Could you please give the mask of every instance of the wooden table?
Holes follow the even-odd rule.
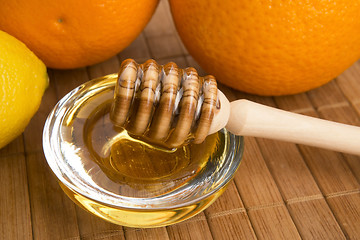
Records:
[[[129,57],[141,62],[152,57],[160,63],[175,61],[180,67],[195,66],[204,74],[183,46],[174,28],[167,1],[161,1],[154,17],[140,36],[125,50],[109,60],[90,67],[72,70],[48,70],[51,83],[44,96],[41,107],[23,134],[6,147],[0,150],[0,239],[169,239],[347,239],[360,239],[360,157],[310,147],[275,141],[245,137],[246,147],[243,161],[234,179],[225,193],[215,203],[202,213],[189,220],[172,226],[153,229],[135,229],[114,225],[95,217],[73,204],[61,190],[49,168],[43,155],[41,138],[44,122],[49,112],[60,98],[73,88],[90,79],[117,71],[122,60]],[[261,97],[244,94],[220,85],[220,89],[231,99],[246,98],[269,105],[295,112],[360,126],[360,62],[358,62],[333,81],[322,87],[303,94],[281,97]]]

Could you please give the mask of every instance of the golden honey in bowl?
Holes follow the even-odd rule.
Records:
[[[168,225],[182,221],[202,211],[221,195],[240,163],[243,149],[243,138],[230,134],[224,129],[210,136],[201,144],[190,144],[170,149],[162,146],[150,144],[137,137],[133,136],[123,129],[115,127],[110,120],[109,114],[116,78],[115,74],[88,82],[71,92],[61,100],[50,115],[44,129],[44,151],[50,167],[57,177],[65,193],[75,202],[88,211],[108,221],[125,226],[138,227],[155,227]]]

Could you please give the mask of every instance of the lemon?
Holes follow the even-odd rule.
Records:
[[[21,42],[15,38],[0,30],[0,148],[6,145],[22,133],[35,113],[38,109],[44,92],[48,84],[48,77],[45,65]]]

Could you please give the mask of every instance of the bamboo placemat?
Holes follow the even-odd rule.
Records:
[[[224,194],[204,212],[186,221],[172,226],[152,229],[138,229],[123,227],[108,223],[91,215],[72,203],[60,188],[46,163],[42,150],[41,134],[46,117],[57,101],[69,91],[90,79],[118,71],[120,62],[126,58],[133,58],[140,63],[152,57],[162,64],[171,61],[176,62],[180,67],[195,66],[201,74],[205,74],[183,47],[173,25],[167,1],[162,0],[159,5],[155,15],[141,35],[123,52],[105,62],[90,67],[72,70],[49,70],[51,83],[45,94],[40,109],[22,135],[0,151],[0,239],[197,239],[360,239],[360,157],[300,145],[249,137],[245,138],[245,152],[243,161],[234,179]],[[220,85],[220,89],[232,100],[245,98],[290,111],[360,126],[360,62],[357,62],[337,78],[323,87],[299,95],[280,97],[261,97],[245,94]]]

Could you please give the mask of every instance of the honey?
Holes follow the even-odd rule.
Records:
[[[138,137],[132,136],[124,129],[115,127],[110,120],[109,113],[110,106],[107,102],[94,112],[89,114],[89,118],[85,120],[84,127],[85,145],[91,155],[93,161],[96,162],[110,180],[121,185],[121,193],[123,196],[136,197],[146,197],[158,195],[171,191],[184,184],[199,174],[212,156],[218,154],[218,150],[222,148],[220,143],[224,142],[223,135],[219,133],[211,135],[201,144],[186,144],[177,148],[166,148],[166,146],[159,146]]]
[[[50,115],[44,129],[44,151],[49,164],[57,177],[64,192],[77,204],[88,211],[110,222],[131,227],[156,227],[169,225],[187,219],[203,210],[221,195],[239,165],[243,149],[242,138],[232,135],[224,129],[207,137],[202,144],[186,144],[176,148],[168,148],[162,145],[150,143],[142,138],[134,135],[119,127],[114,126],[109,116],[116,78],[115,74],[106,77],[87,83],[70,93],[61,100]]]

